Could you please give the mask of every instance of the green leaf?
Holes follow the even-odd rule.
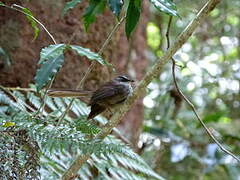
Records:
[[[64,55],[62,54],[58,54],[58,55],[53,58],[52,58],[47,61],[43,62],[41,67],[37,71],[35,79],[36,85],[38,91],[44,87],[53,77],[59,70],[61,68],[64,61]]]
[[[59,54],[63,54],[63,52],[66,47],[66,45],[64,44],[57,44],[53,45],[49,45],[49,46],[42,49],[40,53],[40,57],[39,64],[41,64],[46,60],[52,59],[54,57],[58,56]]]
[[[27,19],[31,25],[34,31],[34,41],[38,36],[40,31],[38,27],[37,26],[37,22],[32,18],[33,16],[32,12],[28,9],[26,8],[21,9],[27,14],[29,15],[26,15]]]
[[[70,45],[71,49],[75,50],[76,51],[78,55],[82,56],[86,56],[87,58],[91,60],[95,60],[99,63],[103,65],[110,65],[110,64],[106,62],[106,61],[101,58],[101,56],[96,53],[93,52],[86,48],[81,47],[76,45]]]
[[[114,15],[115,15],[118,19],[123,5],[123,0],[110,0],[108,1],[109,5],[109,6]]]
[[[68,2],[67,2],[64,7],[62,11],[62,16],[64,16],[67,12],[68,11],[71,9],[72,9],[83,0],[73,0]]]
[[[178,16],[177,10],[176,9],[176,5],[170,0],[150,0],[151,3],[160,11],[173,16]]]
[[[95,21],[96,17],[96,15],[102,13],[104,10],[106,3],[106,1],[104,0],[90,0],[89,6],[88,7],[85,12],[83,17],[84,21],[84,25],[86,30],[88,30],[90,24],[91,24]]]
[[[139,20],[140,15],[141,11],[141,0],[130,0],[129,3],[127,11],[126,19],[125,32],[128,39],[135,28]]]

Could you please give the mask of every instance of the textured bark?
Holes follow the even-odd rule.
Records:
[[[4,86],[18,87],[28,87],[29,83],[34,83],[33,79],[38,66],[39,54],[41,48],[53,44],[51,40],[42,29],[39,36],[34,42],[33,39],[33,30],[23,15],[12,10],[0,7],[0,46],[9,52],[11,56],[12,64],[10,69],[0,65],[0,84]],[[78,31],[71,44],[77,44],[89,48],[93,51],[97,52],[116,22],[114,17],[111,12],[107,9],[104,14],[99,16],[94,24],[90,26],[89,31],[85,32],[82,22],[80,19],[88,2],[82,3],[72,10],[62,19],[60,14],[65,1],[55,0],[44,0],[42,1],[1,1],[8,4],[16,3],[28,8],[33,12],[34,16],[42,22],[53,35],[58,43],[68,43],[76,29]],[[139,81],[145,73],[147,62],[144,52],[146,48],[146,34],[145,32],[148,14],[148,5],[144,3],[141,20],[132,39],[131,48],[129,47],[129,43],[126,38],[124,32],[124,26],[116,33],[104,52],[102,56],[116,67],[117,73],[123,73],[130,74]],[[83,76],[90,62],[83,57],[76,56],[73,52],[67,52],[64,65],[58,74],[53,86],[57,88],[75,88]],[[135,146],[140,132],[143,119],[143,106],[140,99],[122,121],[120,127],[126,136]],[[115,75],[105,67],[98,65],[89,76],[85,85],[85,89],[89,89],[94,90],[102,83],[110,79]]]

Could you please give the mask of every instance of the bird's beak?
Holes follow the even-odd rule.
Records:
[[[130,82],[135,82],[135,81],[131,79]]]

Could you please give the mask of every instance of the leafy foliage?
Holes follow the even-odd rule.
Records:
[[[69,10],[74,8],[77,4],[78,4],[83,0],[72,0],[68,2],[67,2],[64,7],[62,11],[62,16],[64,16]]]
[[[90,122],[85,120],[88,111],[86,105],[79,100],[75,100],[71,109],[77,119],[67,115],[59,126],[56,126],[58,119],[60,110],[63,111],[70,102],[68,98],[46,98],[46,103],[47,107],[43,111],[42,115],[35,116],[36,110],[41,106],[41,100],[35,93],[31,92],[24,94],[19,91],[7,92],[3,89],[0,93],[0,109],[5,105],[9,105],[7,109],[1,109],[0,114],[0,132],[5,134],[1,138],[1,142],[0,146],[1,158],[5,162],[0,164],[0,169],[8,167],[8,171],[4,175],[8,173],[6,177],[11,176],[13,172],[17,178],[23,178],[31,177],[45,179],[59,179],[69,166],[77,154],[94,153],[89,161],[83,166],[79,172],[79,177],[87,179],[97,178],[112,179],[112,177],[118,178],[145,179],[149,178],[154,179],[163,179],[157,174],[135,153],[118,139],[111,135],[106,138],[102,141],[94,141],[91,137],[96,135],[101,129]],[[3,126],[7,121],[15,124],[10,127]],[[98,122],[102,126],[105,121],[102,117]],[[15,161],[15,166],[10,164],[5,163]],[[15,137],[21,140],[12,142]],[[96,176],[92,171],[98,172]],[[10,100],[14,97],[17,101]],[[10,152],[19,152],[13,154]],[[14,146],[14,151],[11,150]],[[23,174],[23,167],[25,170]]]
[[[89,5],[85,11],[83,17],[85,29],[88,30],[89,26],[96,20],[96,16],[104,11],[106,4],[108,5],[110,9],[117,18],[119,19],[120,14],[123,6],[124,5],[124,1],[120,0],[101,0],[103,1],[95,0],[90,0]],[[128,3],[126,17],[125,32],[128,39],[135,28],[139,20],[141,12],[141,6],[142,0],[128,0],[130,1],[125,1]],[[173,16],[178,16],[177,10],[176,9],[176,5],[170,0],[150,0],[151,3],[160,11]],[[71,1],[66,3],[63,10],[63,15],[70,9],[75,7],[77,4],[81,2],[81,0],[73,0]]]
[[[132,32],[135,28],[139,20],[140,15],[141,11],[141,2],[143,1],[139,0],[130,0],[129,3],[127,11],[126,20],[125,30],[127,38],[129,38]]]

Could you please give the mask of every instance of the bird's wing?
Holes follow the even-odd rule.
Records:
[[[115,84],[108,83],[101,87],[96,91],[93,94],[91,98],[89,106],[95,103],[103,103],[101,102],[106,101],[106,103],[113,104],[115,104],[114,100],[118,101],[122,99],[121,96],[125,96],[124,86],[123,85]]]

